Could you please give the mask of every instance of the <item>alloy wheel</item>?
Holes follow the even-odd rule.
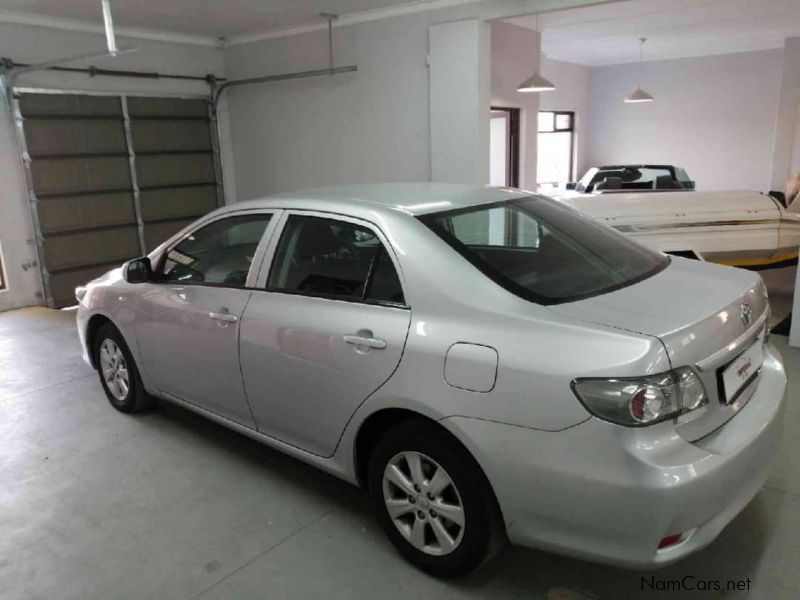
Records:
[[[112,339],[105,339],[102,343],[100,349],[100,365],[104,379],[110,392],[117,401],[124,402],[127,398],[130,387],[129,373],[125,358],[119,346]]]
[[[411,450],[397,453],[385,466],[382,482],[383,497],[388,513],[397,529],[412,546],[428,555],[441,556],[446,555],[457,549],[463,538],[465,522],[464,508],[458,491],[451,477],[437,462],[425,455]]]

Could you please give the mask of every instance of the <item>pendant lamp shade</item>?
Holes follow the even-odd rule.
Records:
[[[537,67],[534,72],[534,74],[521,83],[517,88],[517,92],[526,93],[534,93],[552,91],[556,89],[554,84],[542,76],[539,72],[539,68]],[[538,22],[538,13],[536,19],[536,30],[539,31]]]
[[[626,103],[652,102],[654,99],[652,95],[638,87],[624,99],[625,104]]]
[[[539,74],[537,70],[534,74],[518,86],[517,91],[522,93],[539,92],[551,91],[555,90],[554,84]]]
[[[641,89],[641,85],[637,85],[637,88],[630,94],[624,98],[624,103],[633,103],[652,102],[654,99],[652,95]],[[642,49],[644,44],[648,39],[643,37],[639,39],[640,43],[639,62],[639,77],[641,82],[642,60]]]

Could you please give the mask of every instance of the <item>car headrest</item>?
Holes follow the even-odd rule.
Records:
[[[655,182],[655,189],[674,189],[674,178],[670,175],[662,175],[656,177]]]
[[[617,190],[622,188],[622,178],[618,177],[608,177],[595,185],[595,190],[599,191],[604,190]]]
[[[331,229],[330,224],[324,221],[318,220],[310,220],[303,224],[303,228],[301,232],[296,251],[298,258],[305,260],[334,253],[341,247],[341,243]]]

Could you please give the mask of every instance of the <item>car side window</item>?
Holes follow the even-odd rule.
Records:
[[[159,274],[159,281],[186,283],[201,283],[237,287],[243,287],[246,283],[247,276],[258,245],[265,231],[272,214],[262,213],[225,218],[213,222],[189,234],[168,251]]]
[[[404,304],[404,297],[399,279],[389,254],[375,233],[367,227],[344,221],[312,216],[290,215],[280,239],[267,284],[269,289],[327,297]]]

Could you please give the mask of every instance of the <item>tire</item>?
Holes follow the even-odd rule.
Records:
[[[114,408],[124,413],[136,413],[151,407],[154,403],[154,399],[145,392],[138,369],[131,353],[124,339],[118,329],[112,323],[107,323],[99,329],[94,341],[94,357],[101,384],[109,401]]]
[[[378,441],[371,455],[368,470],[369,491],[377,517],[386,535],[402,555],[419,569],[438,577],[455,577],[467,574],[479,566],[487,556],[492,535],[494,497],[481,469],[466,450],[435,425],[421,420],[408,420],[395,425]],[[394,516],[390,514],[391,503]],[[419,459],[419,468],[414,465]]]

